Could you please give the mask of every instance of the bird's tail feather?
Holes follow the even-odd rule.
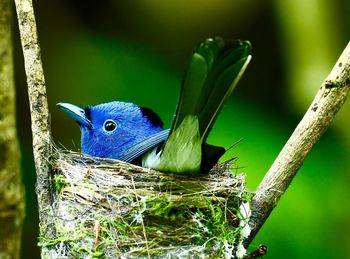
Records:
[[[215,38],[206,40],[200,44],[193,54],[183,79],[180,97],[170,133],[178,127],[187,115],[194,115],[198,117],[199,121],[199,132],[202,140],[204,143],[224,102],[234,89],[250,60],[251,47],[249,41],[242,41],[238,40],[234,41],[226,42],[219,38]]]
[[[225,152],[224,148],[206,144],[206,139],[224,103],[235,87],[247,66],[250,60],[251,47],[249,41],[237,41],[225,42],[220,38],[215,38],[206,40],[200,44],[193,54],[182,82],[180,97],[175,115],[168,138],[157,161],[152,167],[162,171],[183,172],[198,172],[199,170],[206,171],[212,167]]]

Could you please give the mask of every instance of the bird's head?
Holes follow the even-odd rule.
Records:
[[[132,103],[115,101],[93,106],[89,106],[84,109],[68,103],[57,103],[58,107],[60,108],[75,120],[79,124],[81,132],[81,151],[86,154],[93,156],[114,158],[118,159],[118,156],[129,147],[141,141],[149,136],[162,130],[162,123],[159,117],[150,109],[140,107]]]

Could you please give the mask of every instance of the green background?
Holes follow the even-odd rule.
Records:
[[[276,1],[225,0],[217,1],[203,0],[99,1],[39,0],[34,2],[46,79],[53,134],[56,143],[70,149],[79,150],[79,131],[77,125],[54,105],[59,102],[69,102],[83,106],[116,100],[130,101],[151,108],[161,116],[166,126],[169,126],[176,105],[182,74],[193,48],[205,38],[213,36],[247,39],[253,44],[253,60],[234,93],[224,108],[210,136],[210,143],[228,146],[241,138],[245,139],[224,157],[238,156],[237,171],[246,173],[248,189],[254,190],[301,118],[323,80],[327,75],[350,38],[350,1],[337,1],[316,0],[311,1],[291,0]],[[350,176],[350,135],[347,131],[350,125],[350,102],[347,102],[330,128],[316,145],[291,185],[253,243],[253,247],[265,243],[269,249],[267,258],[350,258],[349,180]],[[35,187],[35,175],[32,156],[29,112],[21,49],[14,20],[15,60],[17,94],[18,132],[21,142],[23,178],[26,187],[27,209],[23,235],[22,258],[37,258],[39,254],[36,244],[38,225]]]

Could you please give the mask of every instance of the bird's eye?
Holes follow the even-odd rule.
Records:
[[[106,120],[103,126],[103,129],[107,132],[113,132],[117,127],[116,121],[115,123],[113,120]]]

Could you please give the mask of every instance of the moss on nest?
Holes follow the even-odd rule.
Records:
[[[242,203],[247,201],[249,196],[245,190],[244,175],[236,175],[229,172],[232,161],[217,166],[208,174],[185,175],[162,173],[118,161],[107,159],[99,159],[65,151],[59,151],[52,167],[53,203],[44,215],[51,216],[55,231],[54,238],[47,238],[45,234],[46,226],[40,226],[41,231],[39,244],[42,248],[42,256],[52,258],[137,258],[143,257],[162,258],[216,258],[225,257],[229,253],[234,254],[239,241],[241,228],[239,210]]]

